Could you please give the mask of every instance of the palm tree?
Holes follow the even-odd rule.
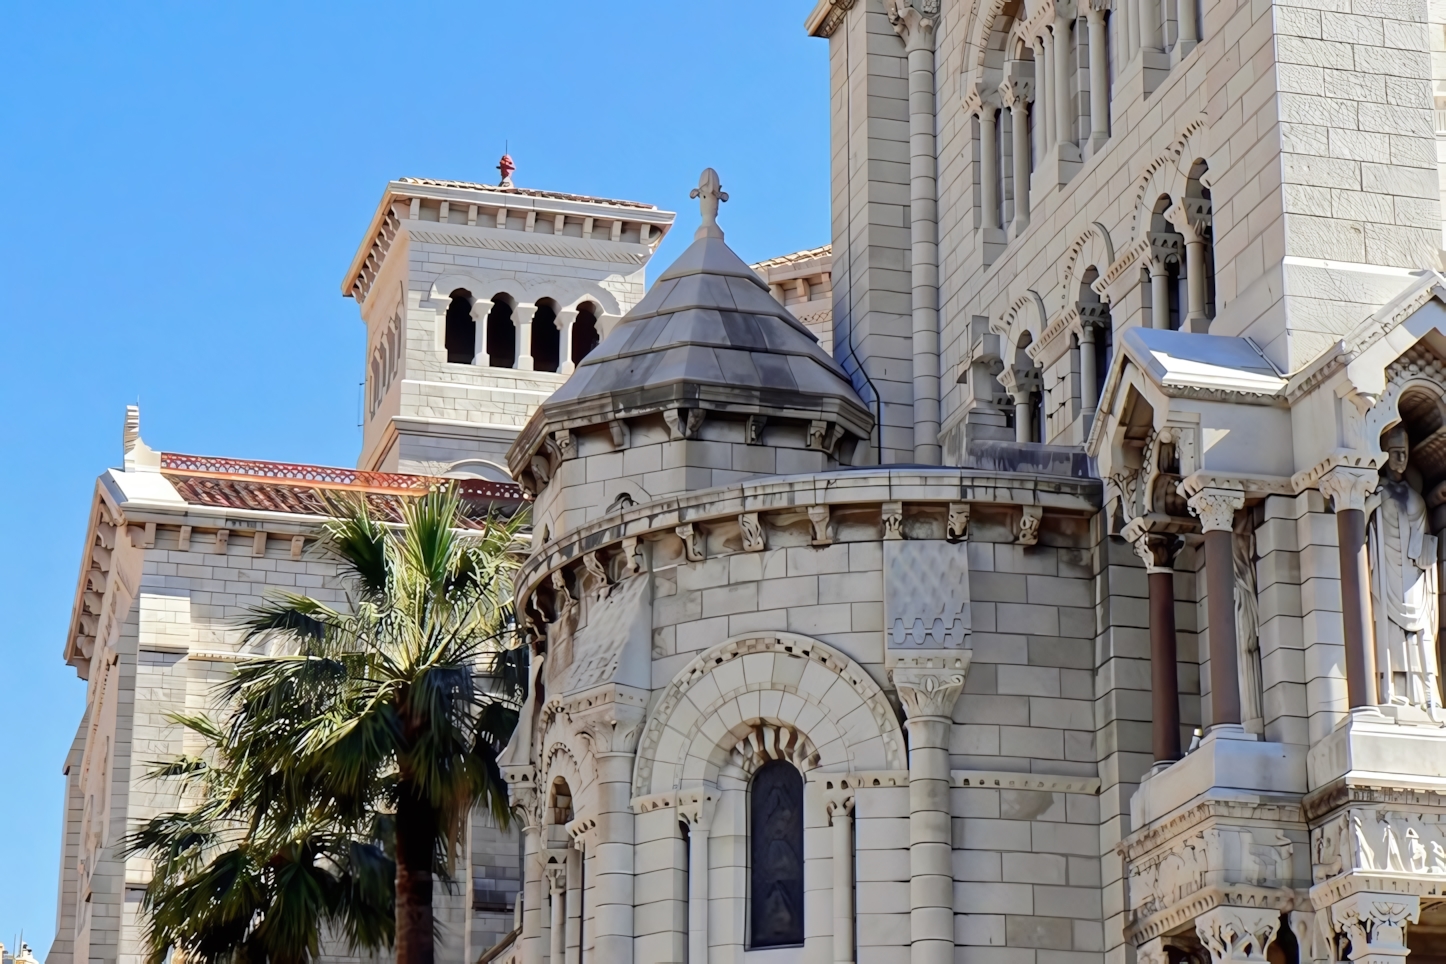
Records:
[[[316,955],[321,927],[327,925],[358,949],[375,950],[394,942],[398,964],[433,964],[433,889],[437,874],[448,882],[474,805],[484,805],[502,827],[509,823],[507,791],[495,760],[513,731],[525,684],[525,649],[509,649],[511,577],[517,563],[517,519],[462,530],[459,499],[449,488],[403,503],[400,526],[389,525],[363,502],[336,503],[321,542],[349,585],[351,602],[344,610],[300,594],[278,593],[253,611],[244,624],[247,642],[268,642],[272,655],[246,659],[219,689],[227,715],[223,726],[201,718],[177,718],[206,739],[210,758],[182,758],[160,772],[185,779],[198,803],[189,811],[160,815],[131,836],[130,848],[151,857],[157,869],[146,895],[153,958],[174,947],[209,964],[303,963]],[[377,889],[376,880],[391,869],[395,887]]]

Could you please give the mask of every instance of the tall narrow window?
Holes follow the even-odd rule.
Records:
[[[797,945],[804,943],[803,898],[803,781],[800,773],[790,762],[774,760],[765,764],[754,776],[750,797],[751,867],[750,907],[751,947],[758,948]]]
[[[534,371],[557,372],[560,364],[560,332],[556,324],[556,310],[550,300],[538,303],[533,319],[531,329],[531,353],[534,364]]]
[[[577,317],[572,327],[571,356],[574,363],[580,363],[598,344],[600,339],[595,308],[590,304],[584,304],[579,307]]]
[[[445,316],[444,344],[449,363],[471,364],[474,358],[476,335],[476,324],[471,315],[473,300],[470,293],[463,289],[452,291],[450,303]]]
[[[513,321],[513,307],[500,295],[494,297],[494,304],[487,320],[487,349],[490,367],[513,368],[516,363],[516,333]]]

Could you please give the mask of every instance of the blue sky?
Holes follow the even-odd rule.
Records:
[[[0,6],[0,34],[9,38],[0,103],[0,175],[11,187],[7,227],[0,236],[0,403],[10,467],[0,477],[8,540],[0,562],[2,720],[0,745],[0,942],[21,931],[42,957],[53,937],[63,761],[83,707],[84,685],[60,659],[95,476],[119,460],[124,405],[139,401],[147,443],[162,450],[352,465],[357,455],[363,327],[339,285],[387,180],[403,175],[490,181],[505,141],[518,164],[518,185],[652,202],[681,215],[652,265],[651,277],[681,251],[699,218],[687,195],[703,166],[714,166],[732,197],[720,219],[735,250],[751,261],[829,241],[827,45],[802,34],[810,0],[645,1],[603,5],[562,0],[548,4],[185,4],[13,3]]]

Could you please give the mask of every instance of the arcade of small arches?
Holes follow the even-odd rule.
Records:
[[[1067,250],[1060,311],[1050,320],[1043,298],[1031,290],[1018,298],[991,328],[1001,337],[999,357],[985,359],[1000,391],[992,394],[1014,430],[1016,443],[1082,442],[1097,409],[1112,356],[1115,321],[1110,308],[1135,278],[1141,290],[1141,324],[1154,328],[1207,333],[1216,312],[1214,245],[1208,163],[1201,157],[1182,165],[1179,159],[1190,155],[1172,149],[1136,180],[1140,195],[1133,241],[1117,256],[1107,228],[1095,221]],[[1081,426],[1078,440],[1065,435],[1077,421]],[[1188,153],[1188,137],[1175,146]]]
[[[479,298],[467,289],[459,288],[451,292],[445,315],[443,342],[447,363],[568,374],[597,346],[601,336],[600,323],[604,312],[597,302],[585,299],[566,308],[553,298],[542,297],[529,305],[502,291],[487,299]]]

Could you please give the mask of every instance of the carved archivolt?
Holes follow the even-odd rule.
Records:
[[[1199,117],[1189,122],[1165,151],[1147,164],[1132,186],[1133,210],[1130,238],[1135,241],[1141,240],[1149,229],[1154,202],[1162,194],[1167,194],[1173,199],[1184,197],[1190,164],[1204,153],[1191,140],[1205,128],[1205,118]]]
[[[715,779],[719,770],[730,762],[744,767],[765,758],[794,759],[802,769],[902,769],[905,765],[903,734],[894,711],[878,684],[855,661],[814,639],[780,632],[731,640],[705,651],[683,668],[665,690],[645,722],[637,752],[632,796],[641,797]]]
[[[1078,236],[1064,254],[1061,287],[1061,304],[1067,307],[1073,305],[1079,297],[1079,285],[1083,270],[1093,266],[1102,276],[1116,259],[1113,242],[1106,227],[1097,221],[1092,223]]]

